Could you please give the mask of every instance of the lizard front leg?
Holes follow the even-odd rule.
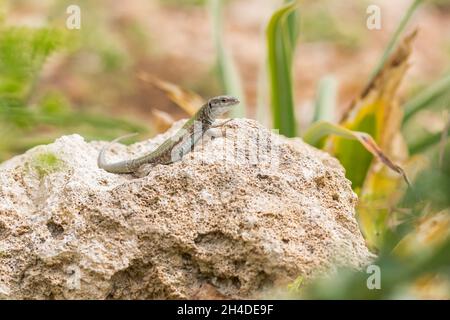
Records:
[[[229,122],[235,119],[229,119],[225,121],[224,121],[219,124],[214,124],[209,128],[215,128],[222,127]]]
[[[212,139],[220,137],[222,137],[225,135],[223,131],[223,129],[224,125],[233,120],[235,119],[229,119],[225,121],[218,124],[214,124],[204,133],[207,135]]]

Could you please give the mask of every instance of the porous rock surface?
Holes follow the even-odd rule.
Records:
[[[252,120],[236,119],[227,125],[222,137],[208,138],[180,161],[169,165],[157,165],[143,178],[108,173],[96,166],[97,154],[105,142],[87,142],[79,135],[63,136],[51,144],[39,146],[0,165],[0,299],[150,299],[185,298],[257,298],[263,296],[265,290],[278,285],[283,286],[300,276],[307,279],[316,273],[343,265],[360,268],[372,258],[365,245],[354,216],[354,209],[357,199],[338,161],[327,154],[310,147],[299,139],[288,139],[271,132]],[[152,139],[129,146],[116,143],[108,154],[109,161],[134,157],[152,150],[182,125],[180,120],[167,132]]]

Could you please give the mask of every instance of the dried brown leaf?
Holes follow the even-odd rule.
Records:
[[[154,76],[147,73],[141,72],[138,76],[139,79],[152,85],[156,88],[164,92],[168,97],[172,101],[178,106],[191,116],[195,114],[198,109],[204,104],[204,99],[200,96],[194,92],[183,88],[177,85],[167,81],[162,80]]]

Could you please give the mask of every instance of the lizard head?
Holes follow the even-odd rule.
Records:
[[[217,115],[220,115],[230,110],[232,106],[239,104],[240,101],[236,98],[231,96],[216,96],[218,97],[211,98],[208,102],[208,104],[213,112]]]

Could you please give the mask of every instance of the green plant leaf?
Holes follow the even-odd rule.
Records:
[[[444,77],[432,84],[408,101],[404,106],[405,113],[403,119],[403,124],[406,124],[411,118],[414,115],[419,111],[427,108],[436,101],[440,99],[444,96],[448,94],[450,90],[450,73],[444,76]]]
[[[373,79],[370,86],[366,87],[359,98],[353,103],[352,107],[344,116],[340,124],[349,130],[365,132],[374,138],[377,144],[384,150],[391,150],[391,144],[394,137],[400,133],[400,126],[402,114],[399,104],[397,102],[396,91],[401,82],[408,67],[407,62],[411,52],[411,43],[415,37],[416,32],[407,36],[380,71],[376,78]],[[352,186],[357,193],[361,190],[372,163],[372,156],[360,145],[352,141],[343,140],[339,138],[332,138],[332,152],[340,161],[346,169],[347,178],[352,181]]]
[[[408,59],[411,53],[411,44],[416,34],[415,32],[407,36],[355,103],[354,107],[341,124],[349,130],[364,132],[373,137],[375,142],[383,152],[382,158],[386,157],[392,163],[396,162],[405,164],[407,158],[406,145],[401,133],[401,127],[402,111],[397,98],[397,90],[408,68]],[[369,248],[376,249],[382,246],[388,227],[388,219],[393,206],[400,198],[405,186],[399,178],[384,168],[373,164],[373,155],[357,143],[339,138],[332,138],[331,148],[332,152],[340,161],[346,170],[346,175],[352,182],[352,187],[360,197],[357,209],[359,222]],[[394,164],[403,177],[409,185],[406,175],[400,167]]]
[[[288,31],[290,39],[290,43],[295,44],[297,41],[299,34],[299,14],[297,10],[295,10],[289,14],[286,19],[287,19]],[[284,3],[288,5],[293,1],[291,0],[285,0]]]
[[[441,133],[436,133],[434,134],[429,134],[419,139],[417,139],[412,142],[408,145],[408,149],[411,155],[421,153],[434,146],[440,141],[441,137]]]
[[[302,137],[304,141],[314,146],[318,145],[323,137],[331,135],[336,135],[342,138],[350,140],[357,140],[363,147],[380,161],[394,171],[401,175],[409,185],[409,181],[403,169],[392,161],[381,149],[370,135],[364,132],[353,131],[333,123],[321,121],[314,124],[308,128],[308,129]]]
[[[289,28],[293,25],[287,21],[288,17],[296,10],[298,3],[295,0],[282,7],[273,14],[266,29],[268,52],[268,70],[270,85],[270,97],[273,121],[273,127],[279,129],[281,134],[290,137],[296,136],[296,126],[293,96],[292,71],[292,61],[296,43],[294,42],[295,32]]]
[[[314,112],[313,123],[319,121],[328,121],[332,122],[334,119],[334,111],[336,107],[337,82],[335,78],[331,76],[327,76],[320,79],[318,86],[315,103]]]

